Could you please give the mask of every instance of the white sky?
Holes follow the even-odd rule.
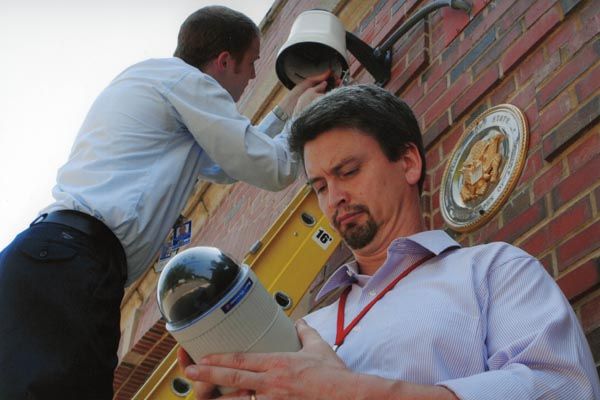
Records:
[[[89,108],[97,95],[117,74],[130,65],[147,58],[170,56],[175,48],[179,26],[189,14],[207,4],[222,4],[243,12],[259,24],[274,0],[237,0],[221,1],[191,0],[51,0],[0,0],[0,251],[35,218],[39,211],[52,201],[51,190],[54,185],[57,170],[67,159],[73,140]]]

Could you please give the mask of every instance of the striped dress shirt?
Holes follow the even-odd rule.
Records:
[[[346,264],[333,273],[318,294],[317,300],[340,286],[352,285],[345,307],[346,326],[383,288],[411,264],[431,253],[436,255],[405,277],[368,312],[348,335],[337,352],[348,368],[356,372],[421,384],[441,385],[450,389],[461,399],[600,399],[600,385],[590,350],[578,321],[570,305],[554,281],[537,260],[521,250],[506,243],[495,243],[463,248],[442,231],[428,231],[396,240],[389,246],[387,260],[372,277],[359,274],[355,263]],[[331,345],[335,342],[338,301],[303,318]]]

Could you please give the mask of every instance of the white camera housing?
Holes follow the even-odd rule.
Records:
[[[298,351],[301,347],[293,322],[265,289],[250,268],[245,265],[239,265],[219,250],[211,247],[195,247],[179,253],[169,261],[160,276],[157,290],[159,309],[167,321],[166,327],[196,363],[207,354],[238,352],[287,352]]]

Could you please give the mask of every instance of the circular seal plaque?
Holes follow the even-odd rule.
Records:
[[[446,167],[442,180],[440,194],[440,202],[441,214],[450,228],[460,232],[468,232],[476,229],[491,219],[500,209],[515,186],[525,163],[528,143],[528,131],[526,119],[518,108],[508,103],[488,109],[474,121],[469,126],[459,141]]]

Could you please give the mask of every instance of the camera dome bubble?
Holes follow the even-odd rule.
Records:
[[[213,247],[194,247],[186,250],[178,254],[167,263],[159,278],[157,291],[159,308],[162,314],[172,328],[178,328],[190,323],[205,314],[223,298],[235,284],[241,269],[238,264],[218,249]]]

